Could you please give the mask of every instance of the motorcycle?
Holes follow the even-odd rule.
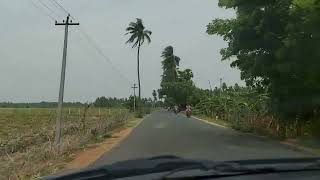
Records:
[[[189,119],[190,118],[192,114],[192,110],[190,109],[186,109],[186,115]]]
[[[174,107],[174,110],[173,110],[175,114],[178,114],[179,112],[179,108],[178,107]]]

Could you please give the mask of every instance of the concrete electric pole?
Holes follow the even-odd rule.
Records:
[[[68,35],[68,26],[73,25],[79,25],[79,23],[72,23],[72,19],[69,23],[70,15],[68,15],[65,22],[64,20],[63,23],[55,23],[56,26],[65,26],[65,31],[64,44],[63,53],[62,66],[60,84],[59,94],[58,105],[57,116],[56,125],[55,144],[58,145],[60,144],[61,140],[61,127],[62,113],[62,109],[64,93],[65,76],[66,68],[67,49]]]
[[[136,110],[136,95],[135,90],[138,88],[135,83],[134,86],[131,88],[133,88],[134,96],[134,102],[133,109],[135,113]]]
[[[208,80],[210,89],[210,96],[214,95],[213,94],[212,85],[211,87],[211,82],[212,81]]]

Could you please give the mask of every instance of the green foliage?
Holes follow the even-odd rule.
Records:
[[[207,27],[207,33],[221,35],[228,43],[228,47],[221,50],[222,58],[232,60],[231,66],[240,69],[241,73],[241,78],[246,81],[247,85],[261,92],[267,91],[270,97],[269,106],[269,110],[283,119],[307,119],[313,116],[319,116],[315,112],[320,110],[320,71],[318,70],[320,66],[320,52],[318,48],[320,45],[320,33],[319,29],[320,19],[320,1],[316,0],[254,0],[250,1],[242,0],[219,0],[219,6],[226,8],[232,8],[237,11],[235,19],[214,19]]]
[[[163,73],[161,83],[160,85],[161,87],[158,92],[160,97],[165,97],[165,101],[164,101],[167,106],[182,105],[186,105],[190,101],[196,101],[191,97],[196,89],[192,80],[193,74],[191,69],[179,70],[178,69],[179,64],[181,59],[173,54],[173,46],[169,46],[164,49],[161,57],[163,58],[162,65]]]
[[[143,44],[146,39],[149,44],[151,42],[151,38],[150,37],[152,33],[151,31],[145,29],[142,19],[137,18],[136,21],[137,22],[131,22],[127,28],[126,29],[127,33],[125,34],[129,34],[131,35],[127,42],[125,43],[133,43],[133,48],[138,47],[139,47]]]
[[[158,101],[157,100],[157,94],[156,90],[153,90],[152,94],[154,102]]]
[[[222,89],[223,91],[227,90],[228,87],[227,86],[225,82],[223,82],[222,85]]]
[[[195,112],[200,114],[204,114],[208,116],[221,116],[221,117],[225,115],[230,114],[234,115],[234,117],[239,117],[246,116],[249,114],[258,114],[263,115],[268,113],[267,108],[268,96],[261,94],[254,90],[250,90],[249,88],[243,88],[236,91],[233,90],[220,92],[222,94],[212,96],[207,98],[203,98],[195,107]]]
[[[98,97],[93,104],[96,107],[122,107],[126,104],[128,100],[125,98],[115,98],[115,97],[113,98],[109,97],[107,98],[103,96],[102,97]]]
[[[236,83],[235,82],[234,89],[235,91],[239,91],[240,90],[240,86]]]
[[[163,58],[162,65],[163,72],[162,79],[161,83],[164,83],[176,81],[178,76],[177,68],[179,65],[180,59],[179,57],[174,55],[173,52],[173,47],[171,46],[167,46],[162,53],[161,57]]]
[[[135,118],[143,118],[143,114],[144,115],[142,111],[141,110],[137,110],[139,111],[135,112]]]
[[[147,99],[149,98],[145,98],[139,99],[137,96],[135,99],[136,106],[136,110],[139,111],[141,111],[143,115],[145,112],[144,108],[151,108],[153,105],[152,99],[151,98]],[[131,111],[133,111],[134,103],[134,96],[130,96],[128,100],[128,101],[125,102],[125,107],[129,109]]]

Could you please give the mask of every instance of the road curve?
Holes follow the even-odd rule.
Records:
[[[199,159],[216,160],[220,161],[231,160],[258,159],[272,158],[305,157],[310,155],[294,150],[287,146],[266,138],[257,137],[253,135],[243,133],[227,128],[223,128],[205,123],[195,119],[165,111],[157,111],[146,117],[142,123],[132,132],[130,136],[109,152],[100,157],[92,166],[96,166],[103,165],[125,160],[149,157],[163,155],[174,155],[186,158]]]

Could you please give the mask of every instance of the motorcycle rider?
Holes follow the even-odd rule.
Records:
[[[192,109],[191,105],[187,105],[186,108],[186,114],[189,118],[190,117],[192,112]]]
[[[174,112],[177,114],[179,112],[178,107],[176,104],[174,107]]]

